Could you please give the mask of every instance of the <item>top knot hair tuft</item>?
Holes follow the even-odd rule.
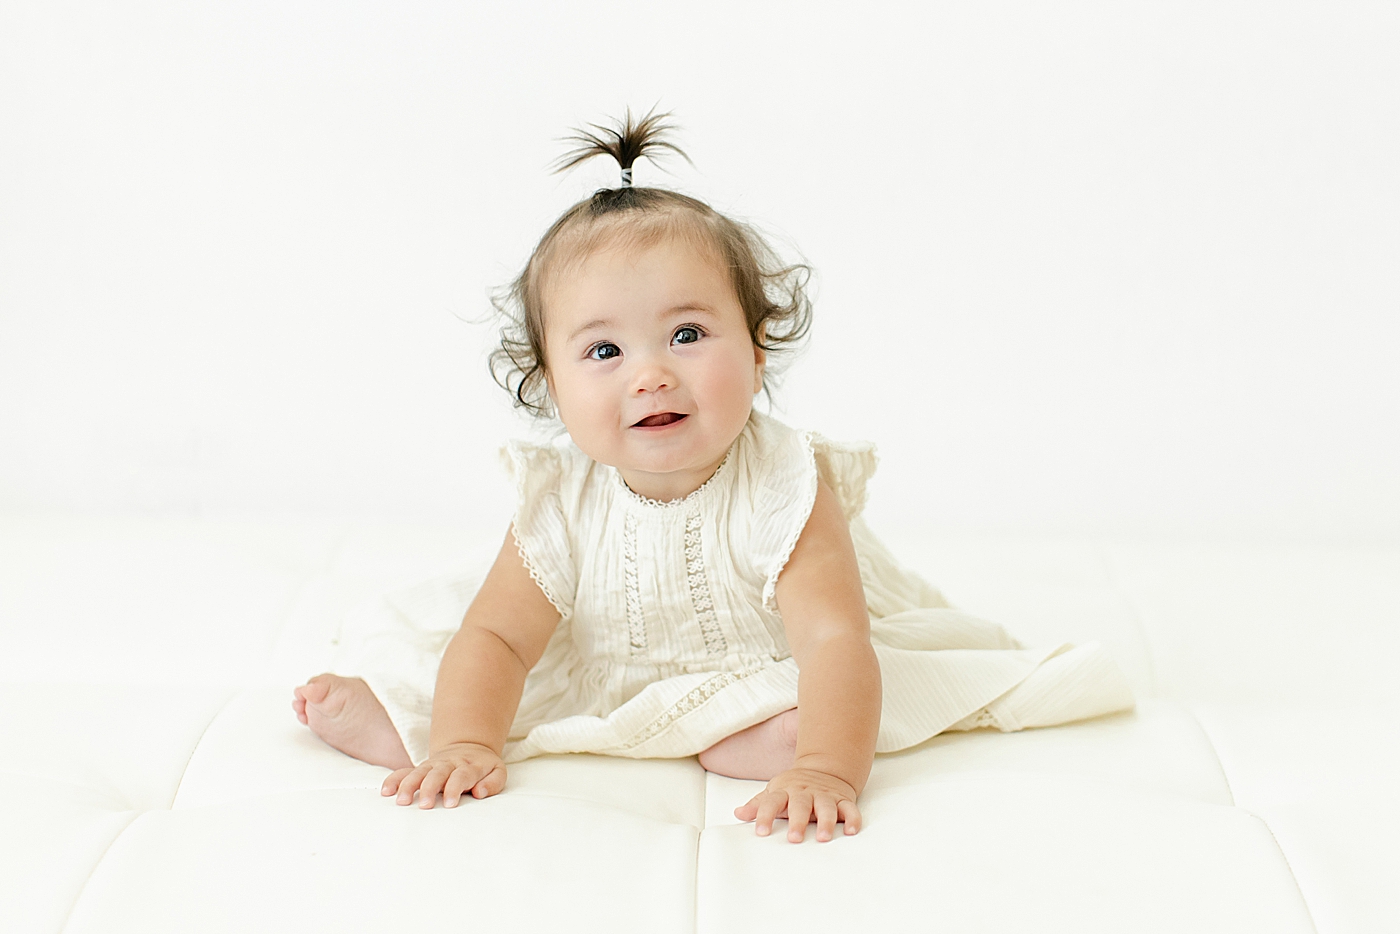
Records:
[[[577,147],[564,154],[556,163],[555,172],[562,172],[598,155],[609,155],[617,161],[621,170],[621,189],[632,188],[632,167],[639,157],[655,158],[654,154],[662,150],[668,150],[690,161],[688,154],[663,137],[677,128],[666,121],[671,113],[656,113],[655,108],[636,120],[628,107],[623,118],[612,127],[589,123],[594,132],[583,128],[564,138],[565,142],[578,143]],[[599,195],[616,189],[603,189]]]

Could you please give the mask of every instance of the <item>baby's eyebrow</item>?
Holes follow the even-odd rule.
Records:
[[[702,303],[694,302],[689,302],[674,306],[666,311],[664,315],[674,315],[686,313],[699,312],[713,316],[715,313],[711,307]]]
[[[579,327],[569,336],[568,341],[572,342],[585,332],[606,327],[612,323],[609,319],[594,319]]]

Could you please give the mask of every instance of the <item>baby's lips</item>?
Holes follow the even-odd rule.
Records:
[[[673,423],[687,416],[685,414],[672,412],[665,412],[649,416],[635,423],[633,427],[656,427]]]

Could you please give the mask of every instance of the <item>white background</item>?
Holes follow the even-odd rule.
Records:
[[[777,394],[779,417],[837,438],[875,440],[883,456],[870,510],[887,526],[1400,541],[1400,43],[1400,5],[1337,3],[664,4],[328,2],[75,3],[8,0],[0,4],[0,510],[208,515],[239,512],[505,522],[511,503],[494,451],[529,428],[486,372],[488,292],[514,275],[547,225],[572,202],[617,177],[602,161],[559,177],[548,173],[568,127],[657,103],[673,111],[694,164],[638,165],[638,183],[678,187],[762,228],[818,270],[815,336]]]

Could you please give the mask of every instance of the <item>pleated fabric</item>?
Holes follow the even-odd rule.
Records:
[[[508,763],[547,753],[588,752],[637,758],[692,756],[734,733],[798,704],[798,674],[775,598],[775,585],[811,512],[819,476],[830,486],[849,521],[871,620],[871,640],[881,667],[883,698],[877,754],[907,748],[943,731],[989,727],[1007,730],[1069,722],[1133,707],[1133,695],[1120,669],[1098,643],[1026,649],[1001,627],[951,608],[936,588],[900,565],[862,518],[867,484],[878,463],[872,444],[836,442],[755,412],[713,477],[687,498],[662,504],[631,492],[615,469],[593,461],[566,440],[547,446],[514,441],[502,450],[502,461],[516,482],[517,508],[512,527],[523,562],[561,617],[543,656],[529,675],[503,757]],[[464,573],[391,596],[342,640],[349,650],[340,673],[364,677],[389,714],[415,764],[428,758],[428,728],[437,663],[476,586],[477,576]]]

